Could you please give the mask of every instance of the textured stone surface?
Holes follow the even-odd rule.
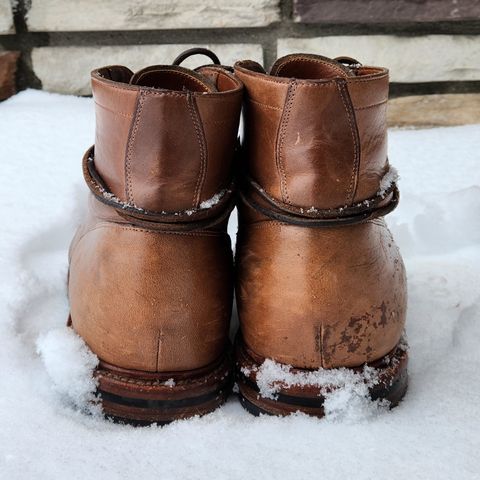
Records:
[[[15,83],[15,77],[17,61],[19,56],[18,52],[6,51],[8,52],[0,52],[0,101],[10,97],[16,92]]]
[[[296,22],[309,23],[379,23],[412,22],[455,21],[464,20],[474,20],[480,18],[480,2],[476,0],[426,0],[422,1],[402,0],[389,1],[382,0],[294,0],[294,18]]]
[[[32,0],[32,6],[28,15],[28,28],[33,31],[65,31],[110,30],[161,29],[196,28],[251,27],[267,25],[279,19],[279,0],[236,0],[232,1],[216,0],[102,0]]]
[[[41,81],[44,89],[49,91],[81,95],[90,94],[90,70],[106,65],[119,64],[126,65],[134,71],[149,65],[162,64],[170,64],[179,53],[194,45],[143,45],[141,46],[70,47],[49,47],[35,48],[32,53],[32,59],[34,72]],[[223,64],[231,64],[238,59],[253,59],[262,63],[262,49],[260,45],[250,44],[233,44],[229,45],[214,45],[206,46],[216,52]],[[208,58],[201,56],[195,56],[186,60],[182,65],[189,67],[193,67],[212,62]]]
[[[480,80],[480,42],[478,37],[474,36],[452,35],[432,35],[409,37],[378,35],[363,36],[330,36],[306,39],[295,38],[279,39],[278,44],[278,55],[282,56],[289,53],[300,52],[310,52],[332,57],[344,55],[355,58],[365,65],[374,65],[385,66],[390,68],[391,80],[397,82],[420,82],[462,80]]]
[[[0,0],[0,34],[5,33],[9,33],[13,31],[13,18],[10,0]]]
[[[390,126],[445,126],[471,124],[480,123],[480,94],[451,94],[402,97],[390,100],[388,107],[388,121]]]

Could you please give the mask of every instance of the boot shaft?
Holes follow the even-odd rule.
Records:
[[[346,65],[338,61],[314,55],[298,54],[280,58],[267,75],[259,64],[249,61],[237,62],[234,72],[245,85],[246,95],[245,165],[249,176],[261,186],[267,194],[286,205],[309,209],[330,209],[349,207],[374,197],[382,189],[382,180],[389,169],[387,156],[386,108],[388,93],[388,70],[377,67],[363,67],[356,64]]]
[[[242,98],[242,86],[231,74],[221,67],[214,66],[204,67],[198,73],[178,66],[155,66],[144,69],[134,74],[127,67],[111,66],[92,71],[92,87],[96,111],[95,167],[109,191],[122,202],[141,209],[156,212],[193,211],[200,208],[206,208],[227,189],[232,179],[232,164]]]
[[[239,226],[236,250],[236,298],[243,341],[247,349],[259,358],[270,358],[280,363],[302,369],[354,367],[381,359],[396,347],[404,330],[406,307],[406,278],[401,256],[382,217],[396,207],[399,198],[395,182],[394,169],[390,169],[387,158],[386,104],[388,93],[388,70],[377,67],[362,67],[346,59],[341,62],[314,55],[298,54],[278,59],[268,75],[256,62],[246,61],[235,64],[235,72],[245,85],[246,112]]]
[[[203,376],[220,389],[228,380],[228,374],[213,378],[209,372],[219,366],[229,369],[225,355],[233,295],[233,265],[230,239],[226,230],[229,215],[233,205],[233,162],[244,86],[226,69],[218,65],[209,65],[193,71],[173,65],[148,67],[135,74],[126,67],[111,66],[92,71],[92,83],[96,112],[96,141],[84,156],[83,167],[86,182],[91,191],[88,213],[72,242],[70,250],[69,293],[72,326],[106,366],[124,369],[130,376],[140,375],[147,386],[151,375],[171,372],[173,378]],[[223,400],[225,396],[215,393],[214,397],[202,400],[206,408]],[[206,385],[192,380],[190,385],[196,393]],[[140,390],[139,397],[148,400]]]

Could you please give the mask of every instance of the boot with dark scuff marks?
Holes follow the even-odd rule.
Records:
[[[387,399],[393,407],[401,400],[407,388],[407,352],[402,340],[406,310],[406,277],[402,259],[383,218],[397,206],[399,195],[395,182],[397,173],[387,160],[386,108],[388,93],[388,71],[383,68],[363,66],[346,57],[334,60],[315,55],[295,54],[278,59],[268,75],[258,63],[250,61],[236,62],[235,73],[245,86],[245,129],[240,186],[239,229],[236,254],[237,273],[236,292],[241,332],[237,339],[236,358],[242,404],[253,413],[287,414],[299,410],[315,416],[323,416],[325,396],[349,381],[366,383],[371,399]]]
[[[96,144],[86,152],[83,162],[84,176],[91,191],[88,216],[74,238],[70,250],[69,293],[71,313],[70,324],[101,361],[96,373],[103,410],[107,416],[123,421],[140,424],[155,422],[161,423],[209,412],[224,402],[233,382],[228,336],[233,294],[233,264],[230,240],[226,230],[229,215],[233,207],[233,163],[243,91],[242,84],[225,68],[218,65],[205,66],[193,71],[176,65],[148,67],[134,74],[127,67],[111,66],[92,71],[92,86],[96,112]]]

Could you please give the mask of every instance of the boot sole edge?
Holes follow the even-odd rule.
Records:
[[[248,354],[248,350],[241,339],[237,339],[236,346],[236,375],[241,405],[250,413],[256,416],[263,414],[285,416],[297,412],[301,412],[311,416],[322,418],[325,414],[323,406],[325,399],[318,387],[306,386],[281,387],[275,399],[262,397],[255,380],[253,372],[260,367],[261,363]],[[379,382],[369,389],[369,395],[372,400],[388,400],[390,409],[396,407],[405,395],[408,385],[408,353],[402,341],[389,353],[380,359],[368,365],[378,370]],[[295,371],[304,372],[310,372],[311,370],[297,368]],[[247,376],[244,372],[251,372]],[[359,370],[357,367],[351,370]]]
[[[220,407],[227,399],[231,391],[233,383],[233,367],[230,354],[226,353],[209,368],[203,368],[201,374],[194,372],[189,377],[189,372],[181,372],[169,374],[161,373],[157,376],[147,371],[143,377],[141,372],[133,371],[130,375],[125,371],[120,372],[111,369],[102,362],[93,374],[98,382],[97,394],[105,417],[119,423],[124,423],[138,426],[156,424],[164,425],[176,420],[205,415]],[[165,376],[170,376],[173,381],[169,384]]]

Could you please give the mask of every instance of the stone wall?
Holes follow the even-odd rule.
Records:
[[[268,66],[280,55],[298,51],[319,53],[329,56],[345,55],[355,57],[363,63],[387,66],[391,71],[391,88],[390,123],[402,125],[441,125],[480,122],[480,0],[232,0],[11,0],[0,0],[0,51],[20,52],[15,79],[17,89],[40,88],[54,92],[85,95],[89,94],[89,70],[104,64],[121,63],[137,69],[149,64],[168,63],[182,50],[194,45],[208,46],[218,53],[223,63],[230,64],[237,59],[252,58]],[[0,79],[14,76],[12,61],[16,61],[17,55],[0,55]]]

